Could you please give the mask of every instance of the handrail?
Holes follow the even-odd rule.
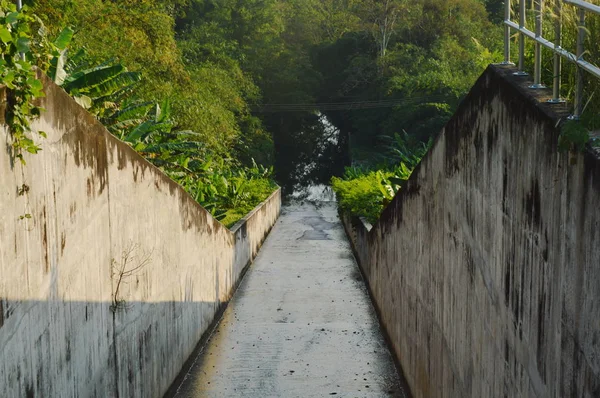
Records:
[[[600,15],[600,6],[581,0],[554,0],[556,18],[555,25],[555,36],[553,41],[546,39],[542,36],[542,21],[544,0],[535,0],[535,32],[526,28],[526,7],[525,0],[519,0],[519,23],[512,22],[511,13],[511,0],[505,0],[505,28],[504,64],[512,64],[510,60],[510,36],[511,28],[519,33],[519,50],[518,71],[515,75],[524,76],[528,74],[524,71],[524,60],[525,38],[533,39],[535,43],[534,84],[529,88],[536,89],[545,87],[541,81],[542,48],[547,48],[554,52],[554,64],[553,97],[548,103],[564,103],[564,100],[560,98],[562,57],[573,63],[577,66],[574,108],[574,113],[570,119],[579,119],[583,111],[583,101],[584,71],[600,79],[600,67],[594,65],[584,59],[585,50],[584,45],[586,34],[585,24],[586,20],[586,12]],[[562,28],[563,2],[578,8],[578,30],[576,55],[562,48]]]
[[[568,3],[577,7],[585,10],[600,15],[600,6],[592,4],[586,1],[578,0],[562,0],[566,3]]]

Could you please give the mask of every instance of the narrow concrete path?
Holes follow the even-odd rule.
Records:
[[[175,397],[408,397],[401,386],[400,379],[385,341],[380,331],[378,321],[333,203],[284,206],[282,214],[212,335],[196,358],[177,391]]]

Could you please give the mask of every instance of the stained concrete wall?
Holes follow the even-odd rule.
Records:
[[[566,115],[564,107],[557,109],[544,103],[552,93],[528,89],[524,78],[513,77],[511,67],[491,66],[481,77],[408,182],[370,231],[358,220],[344,219],[386,331],[415,397],[600,397],[600,160],[591,150],[577,154],[559,153],[557,146],[559,131],[557,124]]]
[[[26,155],[27,166],[13,163],[8,150],[11,140],[3,120],[0,129],[0,244],[0,397],[53,396],[143,397],[162,396],[172,382],[223,304],[229,300],[237,283],[279,214],[281,199],[279,190],[252,213],[232,232],[214,219],[180,187],[133,151],[129,146],[115,139],[91,116],[58,87],[46,81],[46,95],[41,104],[46,110],[32,128],[47,132],[48,138],[37,140],[43,149],[38,155]],[[29,187],[27,193],[19,192],[23,186]]]

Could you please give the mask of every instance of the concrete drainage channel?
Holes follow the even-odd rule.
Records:
[[[314,204],[306,202],[285,205],[281,216],[209,338],[204,341],[168,393],[166,397],[199,397],[216,396],[239,397],[311,397],[334,396],[352,397],[373,396],[406,397],[410,395],[398,372],[380,328],[376,315],[337,213],[335,202]]]

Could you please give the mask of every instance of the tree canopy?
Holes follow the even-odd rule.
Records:
[[[331,174],[340,174],[348,161],[369,161],[394,134],[406,132],[417,142],[426,141],[441,128],[476,78],[488,63],[498,58],[501,37],[499,27],[491,23],[487,12],[497,13],[499,2],[476,0],[187,0],[166,1],[132,0],[117,2],[95,0],[37,0],[29,2],[46,25],[51,35],[56,35],[67,25],[74,31],[70,52],[85,48],[88,63],[93,64],[114,60],[143,76],[135,95],[142,101],[170,101],[174,128],[194,131],[209,151],[220,157],[247,164],[253,159],[264,165],[275,164],[278,178],[284,184],[298,182],[297,171],[327,152],[328,158],[317,159],[321,169],[307,175],[328,180]],[[323,139],[328,127],[323,125],[323,115],[338,132],[336,139]],[[266,112],[273,103],[279,106],[277,112]],[[333,108],[321,104],[343,104]],[[372,104],[366,109],[360,108],[363,103]]]

